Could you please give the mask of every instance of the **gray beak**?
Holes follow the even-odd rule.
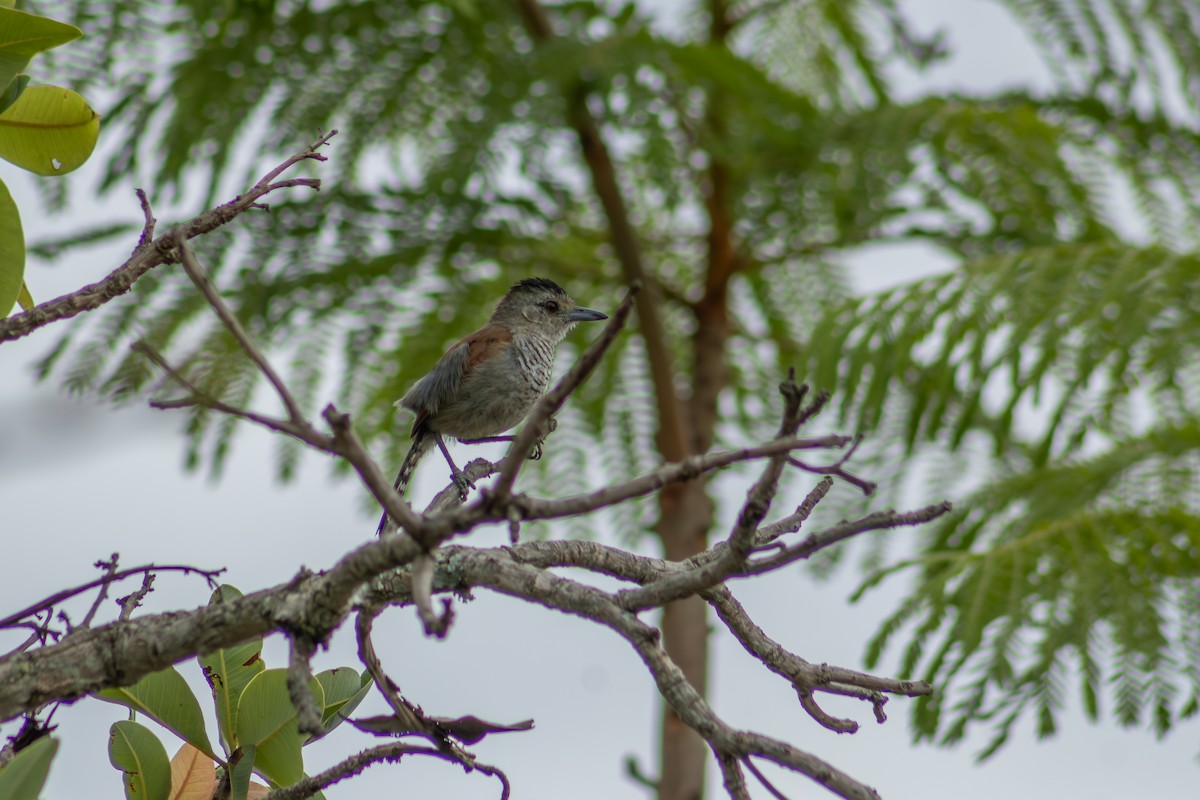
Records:
[[[569,321],[575,322],[598,321],[608,319],[607,315],[589,308],[579,307],[567,313],[565,316]]]

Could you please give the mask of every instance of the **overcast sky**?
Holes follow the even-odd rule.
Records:
[[[52,386],[33,386],[27,367],[57,339],[61,326],[0,347],[0,496],[5,544],[5,579],[0,585],[0,612],[6,613],[96,574],[91,563],[118,550],[125,566],[153,562],[229,568],[228,581],[247,591],[286,581],[302,566],[320,570],[373,533],[374,520],[363,516],[354,484],[331,481],[323,458],[309,457],[296,483],[281,488],[271,481],[274,438],[255,428],[241,432],[224,478],[218,485],[183,471],[179,418],[138,408],[116,410],[66,398]],[[447,641],[424,640],[410,610],[392,610],[375,625],[381,658],[407,695],[438,716],[472,714],[503,722],[535,717],[535,731],[491,737],[472,749],[481,760],[506,769],[519,799],[648,797],[623,776],[623,759],[632,754],[653,774],[659,698],[639,659],[616,635],[585,622],[480,592],[474,604],[458,605],[458,618]],[[1074,698],[1056,739],[1035,744],[1030,722],[1021,723],[1011,744],[982,767],[971,756],[989,738],[985,728],[955,751],[910,744],[906,699],[896,697],[886,706],[891,720],[879,726],[862,703],[827,701],[828,711],[860,720],[859,734],[839,737],[818,726],[800,709],[790,688],[743,653],[729,635],[718,629],[714,639],[711,702],[727,722],[778,736],[835,764],[894,800],[1178,797],[1195,793],[1200,742],[1194,721],[1160,743],[1144,730],[1122,731],[1109,719],[1095,727],[1083,721]],[[822,584],[798,568],[732,586],[760,625],[786,646],[809,660],[861,669],[865,643],[904,592],[893,580],[855,607],[845,602],[858,577],[851,569]],[[978,89],[1045,80],[1037,56],[996,4],[979,0],[911,0],[905,3],[925,31],[946,27],[956,57],[923,78],[924,86]],[[106,761],[107,728],[125,713],[115,706],[88,700],[57,712],[62,744],[45,798],[120,797],[120,776]],[[360,778],[326,792],[330,800],[387,796],[496,798],[496,781],[441,762],[417,760],[370,769]],[[44,218],[30,184],[5,169],[32,239],[96,219],[140,219],[131,191],[112,194],[97,209],[82,201],[71,217]],[[916,247],[867,250],[848,265],[858,286],[866,292],[948,267],[944,258]],[[69,291],[106,274],[133,245],[131,241],[97,256],[31,267],[28,281],[39,300]],[[163,574],[147,607],[148,612],[195,607],[209,595],[200,580]],[[374,742],[347,729],[305,752],[312,773]],[[773,781],[793,799],[830,796],[815,783],[768,769]],[[352,636],[343,630],[315,668],[355,664]],[[413,492],[427,497],[443,470],[423,469]],[[268,666],[284,666],[284,647],[274,638],[265,650]],[[71,180],[94,183],[104,159],[96,158]],[[206,687],[194,662],[181,668],[205,701]],[[731,499],[744,493],[746,482],[731,475],[720,486]],[[500,544],[502,531],[474,533],[470,545]],[[373,697],[359,711],[363,715],[383,712],[383,702]],[[587,297],[583,304],[606,310],[613,299]],[[710,797],[721,796],[718,777],[711,775]],[[169,753],[179,744],[166,733]],[[184,203],[179,214],[199,210]]]

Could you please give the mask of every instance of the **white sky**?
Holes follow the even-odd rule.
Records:
[[[320,570],[373,533],[374,520],[361,516],[355,485],[330,481],[321,458],[308,458],[297,482],[281,488],[271,481],[274,438],[255,428],[242,431],[223,480],[217,486],[183,471],[178,418],[138,408],[115,410],[65,398],[52,386],[32,386],[27,367],[50,346],[62,329],[52,328],[0,348],[0,503],[7,579],[0,585],[0,611],[8,612],[62,588],[94,578],[93,562],[118,550],[125,566],[153,562],[229,568],[228,581],[247,592],[287,580],[302,566]],[[506,770],[518,799],[648,797],[623,775],[623,759],[634,754],[648,773],[655,771],[658,697],[638,658],[613,633],[578,620],[480,592],[474,604],[462,605],[448,641],[424,640],[410,610],[392,610],[376,624],[380,657],[407,694],[435,715],[473,714],[503,722],[535,717],[535,731],[491,737],[472,749],[481,760]],[[1160,743],[1147,731],[1121,731],[1110,718],[1096,727],[1081,718],[1073,686],[1057,739],[1035,744],[1029,720],[1020,725],[1011,743],[986,765],[975,766],[970,755],[989,738],[986,728],[955,751],[910,744],[907,722],[908,701],[896,697],[886,706],[891,720],[880,727],[863,703],[825,701],[831,713],[856,717],[864,726],[857,735],[838,737],[805,716],[788,686],[747,657],[728,634],[719,629],[714,639],[711,702],[726,721],[786,739],[876,787],[885,798],[922,800],[1177,797],[1196,793],[1197,724],[1193,721]],[[800,568],[736,584],[733,589],[766,631],[806,659],[861,669],[864,644],[903,594],[900,582],[890,582],[853,608],[844,601],[859,577],[850,569],[821,584]],[[924,30],[946,26],[957,56],[925,79],[925,85],[974,89],[1041,80],[1046,73],[997,4],[972,0],[909,0],[905,3]],[[107,728],[125,712],[114,706],[87,700],[57,712],[62,744],[45,798],[120,796],[120,776],[106,761]],[[333,800],[386,796],[496,798],[499,784],[444,763],[418,760],[378,767],[326,793]],[[849,264],[857,286],[869,291],[947,267],[922,248],[873,248]],[[89,219],[141,218],[131,191],[114,193],[98,209],[80,206],[72,217],[43,218],[29,181],[11,180],[31,240]],[[29,281],[38,299],[69,291],[108,272],[133,242],[106,255],[31,267]],[[209,594],[200,580],[161,575],[147,610],[161,611],[201,605]],[[347,729],[305,752],[311,773],[376,742]],[[764,767],[778,787],[794,799],[831,796],[808,780]],[[344,630],[315,668],[355,664],[352,636]],[[441,469],[423,469],[414,494],[428,497]],[[273,638],[265,651],[268,665],[284,665],[284,646]],[[500,544],[506,536],[496,530],[472,535],[472,545]],[[207,690],[194,662],[180,667],[202,696]],[[100,174],[97,157],[73,179],[84,184]],[[363,716],[383,712],[383,702],[373,697],[359,709]],[[739,497],[746,484],[726,478],[727,497]],[[710,774],[710,797],[721,796],[718,776]],[[603,298],[580,298],[591,307],[605,308]]]

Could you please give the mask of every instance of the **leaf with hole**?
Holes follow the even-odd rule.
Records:
[[[26,89],[16,101],[0,115],[0,157],[18,166],[42,176],[58,176],[71,172],[83,164],[92,153],[99,135],[100,117],[77,92],[54,86],[34,86]]]
[[[217,713],[219,736],[227,753],[232,753],[239,745],[236,734],[238,704],[243,691],[251,680],[267,668],[261,658],[262,640],[260,636],[238,645],[197,657],[211,688]],[[231,601],[242,597],[242,593],[234,587],[225,585],[215,590],[210,600],[210,605]]]

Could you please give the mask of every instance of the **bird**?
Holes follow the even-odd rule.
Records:
[[[471,482],[452,460],[443,438],[447,435],[465,443],[511,439],[499,435],[521,423],[549,387],[556,347],[576,323],[608,319],[605,313],[579,306],[556,282],[540,276],[517,281],[498,302],[486,326],[451,345],[434,367],[413,385],[395,406],[414,414],[410,446],[393,485],[402,498],[420,459],[436,444],[451,468],[452,478],[464,500]],[[389,521],[385,510],[376,533],[382,535]]]

